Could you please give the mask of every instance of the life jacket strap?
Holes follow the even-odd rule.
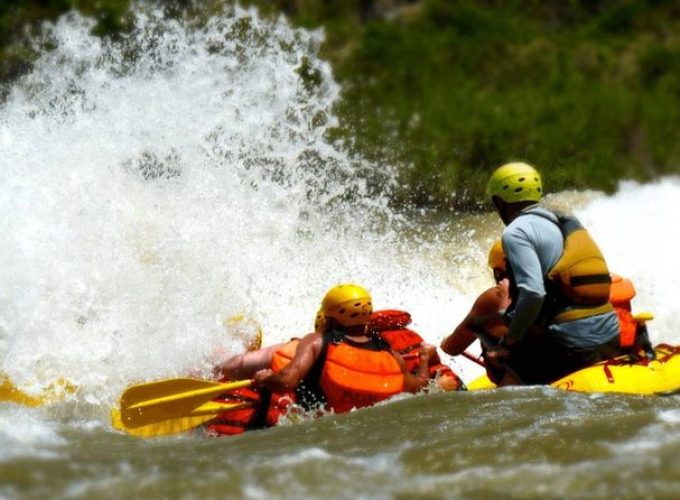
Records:
[[[596,274],[592,275],[575,276],[571,277],[570,282],[571,286],[583,286],[599,284],[609,284],[612,282],[610,274]]]

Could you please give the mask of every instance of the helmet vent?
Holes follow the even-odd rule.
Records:
[[[519,192],[523,191],[523,187],[517,187],[514,191],[515,193],[519,193]]]
[[[525,182],[526,178],[525,177],[521,177],[517,180],[520,182]]]

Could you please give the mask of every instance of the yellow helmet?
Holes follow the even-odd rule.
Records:
[[[499,197],[507,203],[512,203],[526,201],[540,201],[543,193],[540,174],[531,166],[525,163],[515,162],[503,165],[494,171],[488,182],[486,190],[487,195],[491,198],[495,196]]]
[[[321,306],[320,315],[326,320],[331,318],[338,322],[341,326],[347,327],[352,326],[369,324],[371,320],[372,308],[372,300],[368,291],[359,285],[349,283],[345,283],[336,286],[328,291],[323,300]]]
[[[495,241],[490,250],[488,257],[488,265],[492,270],[497,269],[507,272],[507,260],[503,249],[501,239]]]

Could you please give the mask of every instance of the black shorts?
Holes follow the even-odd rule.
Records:
[[[533,385],[539,384],[543,385],[551,383],[569,374],[598,362],[615,357],[623,353],[618,338],[592,349],[576,350],[566,348],[541,336],[540,338],[525,339],[512,349],[508,364],[522,380],[524,384]]]

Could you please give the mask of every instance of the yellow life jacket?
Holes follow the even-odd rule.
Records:
[[[557,219],[557,224],[564,238],[564,249],[562,255],[555,265],[549,270],[545,278],[546,284],[548,314],[546,318],[548,323],[559,323],[581,319],[613,311],[613,307],[609,301],[611,282],[611,277],[602,253],[588,232],[574,216],[553,212]],[[538,212],[528,212],[534,215],[538,215],[554,222],[556,221]]]

